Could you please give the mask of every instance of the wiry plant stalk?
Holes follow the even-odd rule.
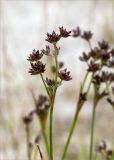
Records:
[[[96,91],[97,93],[96,88],[94,85],[94,89],[95,95],[94,93],[93,107],[92,115],[91,128],[90,140],[90,144],[89,155],[89,160],[92,160],[93,158],[93,148],[94,138],[94,134],[95,122],[96,108],[96,107],[98,103],[97,95]]]
[[[56,45],[54,43],[54,54],[56,67],[55,82],[55,87],[54,92],[51,99],[50,100],[51,104],[50,113],[50,160],[53,160],[53,111],[55,98],[57,89],[58,77],[58,58],[56,49]]]
[[[49,157],[49,148],[48,139],[46,133],[45,123],[44,125],[43,123],[39,118],[40,122],[41,130],[43,136],[45,147],[48,155]]]
[[[31,160],[31,153],[30,140],[30,135],[29,126],[27,125],[25,126],[26,134],[26,138],[27,150],[28,160]]]
[[[73,133],[76,126],[77,121],[79,113],[82,107],[83,103],[80,103],[80,100],[79,100],[78,101],[76,109],[77,107],[77,109],[74,116],[71,126],[70,131],[68,136],[67,141],[65,145],[62,157],[62,160],[64,160],[69,146]],[[80,91],[80,93],[82,93],[85,86],[86,81],[88,76],[88,72],[87,72],[84,78]],[[85,94],[88,94],[91,84],[91,80],[90,82],[87,90],[87,93]],[[79,95],[79,99],[80,99],[80,97]]]

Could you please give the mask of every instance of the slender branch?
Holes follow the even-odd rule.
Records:
[[[68,147],[70,143],[73,132],[76,126],[76,124],[78,117],[78,113],[80,112],[76,112],[74,118],[72,122],[71,128],[69,134],[66,144],[64,148],[64,150],[61,160],[64,160],[68,149]]]
[[[42,131],[43,136],[45,144],[45,146],[48,154],[49,156],[49,146],[47,136],[45,131],[43,129]]]
[[[62,156],[62,160],[64,160],[69,146],[73,133],[76,126],[77,121],[80,110],[76,110],[73,120],[71,126],[69,134],[66,142]],[[85,85],[89,72],[87,72],[84,78],[80,91],[80,93],[82,93],[85,86]],[[78,99],[77,107],[75,108],[81,108],[79,101]]]
[[[90,90],[93,78],[93,74],[92,73],[91,80],[90,81],[86,92],[87,94],[87,96]]]
[[[55,81],[55,85],[54,92],[52,96],[51,98],[50,96],[50,134],[49,132],[50,138],[50,160],[53,160],[53,111],[55,98],[57,89],[58,79],[58,68],[59,70],[58,63],[58,58],[56,44],[54,44],[54,53],[56,68]]]
[[[83,82],[81,88],[81,93],[83,90],[85,85],[89,72],[86,72]]]
[[[53,107],[51,105],[50,112],[50,160],[53,160]]]
[[[92,160],[93,156],[93,144],[94,136],[94,132],[95,118],[95,107],[93,107],[92,116],[91,130],[90,144],[89,158],[89,160]]]
[[[41,78],[45,88],[48,95],[49,96],[50,96],[49,91],[47,87],[44,79],[42,74],[40,74]]]
[[[95,92],[94,96],[93,107],[92,116],[91,129],[90,142],[89,156],[89,160],[92,160],[93,158],[93,149],[94,135],[94,131],[95,121],[96,107],[98,103],[99,100],[97,98],[97,91],[95,85],[94,86],[94,92]]]
[[[44,141],[46,149],[48,155],[49,157],[49,147],[48,140],[45,129],[45,128],[43,123],[40,119],[39,117],[41,129]]]
[[[38,144],[37,146],[40,156],[41,160],[43,160],[43,156],[40,148]]]
[[[30,141],[30,135],[29,126],[27,124],[25,130],[26,128],[26,137],[27,149],[28,160],[32,159],[31,158],[30,143],[29,139]]]
[[[59,68],[58,63],[58,57],[56,49],[57,50],[55,43],[54,45],[54,54],[56,67],[55,82],[55,92],[56,92],[58,80],[58,72]]]

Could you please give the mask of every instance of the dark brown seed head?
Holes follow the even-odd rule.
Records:
[[[48,86],[55,86],[55,80],[50,79],[46,77],[46,82]]]
[[[97,47],[96,47],[89,52],[90,56],[91,57],[96,60],[99,59],[100,59],[101,55],[101,50]]]
[[[81,36],[82,38],[88,41],[92,38],[93,35],[91,31],[84,31],[82,35]]]
[[[70,75],[70,71],[67,72],[67,69],[62,70],[60,71],[58,76],[59,76],[60,79],[66,81],[70,81],[72,79]]]
[[[40,116],[44,116],[44,118],[47,114],[49,108],[49,104],[47,96],[40,94],[42,95],[39,95],[36,105],[36,110],[35,110],[37,115]]]
[[[79,57],[80,60],[86,62],[89,60],[90,56],[90,55],[85,53],[84,51],[83,54],[83,55]]]
[[[67,30],[62,27],[64,26],[60,27],[59,26],[60,35],[61,37],[66,38],[70,36],[71,31],[67,31]]]
[[[103,142],[102,140],[100,144],[96,146],[96,150],[99,152],[103,152],[101,151],[106,150],[107,146],[105,141],[103,139]]]
[[[100,85],[101,83],[101,76],[100,78],[99,74],[97,74],[93,77],[93,81],[92,82],[96,85]]]
[[[42,54],[44,54],[48,56],[52,55],[50,53],[50,49],[49,45],[46,45],[46,49],[44,50],[45,49],[41,50]]]
[[[33,118],[33,117],[28,115],[28,116],[23,117],[23,123],[26,125],[30,124],[32,122]]]
[[[88,70],[89,72],[93,72],[93,73],[99,70],[100,68],[100,64],[99,63],[95,63],[95,62],[91,60],[88,66],[89,67]]]
[[[42,58],[43,54],[38,52],[40,51],[38,49],[36,52],[35,48],[32,52],[32,55],[31,53],[27,59],[27,60],[31,62],[36,61]]]
[[[113,151],[110,149],[111,150],[107,150],[107,156],[109,156],[109,157],[113,155]]]
[[[73,37],[77,37],[81,36],[81,31],[79,27],[78,27],[72,31],[73,33],[72,37],[73,35]]]
[[[104,50],[108,50],[109,49],[109,45],[107,41],[103,40],[104,41],[98,42],[99,47]]]
[[[31,68],[29,69],[29,73],[32,75],[40,74],[44,72],[45,72],[45,65],[40,61],[38,61],[34,63],[31,62]]]
[[[40,94],[37,101],[37,107],[40,106],[41,106],[47,102],[48,100],[47,96]]]
[[[60,61],[62,62],[59,62],[59,69],[60,69],[64,66],[64,62]]]
[[[110,57],[110,55],[107,51],[103,50],[101,52],[101,58],[103,65],[107,65],[107,63]]]
[[[46,41],[50,42],[48,43],[53,43],[53,44],[57,43],[60,39],[60,35],[56,34],[54,30],[52,33],[52,34],[47,33],[47,36]]]

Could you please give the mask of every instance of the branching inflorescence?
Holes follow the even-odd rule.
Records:
[[[39,97],[37,100],[33,95],[35,103],[35,109],[26,116],[23,120],[26,125],[26,130],[28,134],[29,124],[32,120],[35,113],[40,121],[42,134],[43,135],[46,148],[49,159],[52,160],[54,159],[53,150],[53,112],[56,94],[58,88],[62,83],[64,81],[68,81],[72,80],[70,73],[66,68],[62,69],[64,67],[64,63],[58,61],[59,51],[60,53],[60,48],[57,43],[63,38],[73,37],[74,38],[80,38],[84,40],[88,43],[90,50],[88,53],[84,51],[82,55],[78,58],[87,64],[87,68],[86,73],[81,86],[80,87],[80,91],[78,100],[76,106],[76,111],[73,118],[66,143],[62,155],[61,160],[65,159],[72,135],[76,126],[80,111],[87,100],[90,89],[93,84],[94,88],[93,106],[92,117],[91,132],[90,141],[90,145],[89,160],[93,160],[93,150],[94,130],[95,118],[96,108],[99,102],[102,98],[106,98],[107,102],[114,108],[114,101],[111,96],[114,95],[114,84],[113,86],[114,78],[114,49],[110,49],[109,43],[104,40],[97,43],[99,44],[95,47],[92,47],[91,40],[93,35],[91,31],[83,31],[78,27],[72,31],[68,31],[62,27],[59,27],[59,35],[54,30],[51,34],[47,33],[46,41],[50,43],[53,47],[53,51],[51,51],[50,46],[46,44],[46,48],[41,50],[35,50],[31,53],[27,59],[30,63],[31,67],[28,72],[32,75],[40,75],[47,94],[47,96],[43,95],[39,95]],[[53,58],[55,62],[51,69],[53,73],[54,77],[44,77],[44,73],[46,72],[46,64],[44,64],[42,60],[43,56],[49,56]],[[48,112],[50,112],[49,125],[49,140],[47,135],[46,127]],[[30,147],[28,147],[28,157],[30,160]],[[27,145],[29,145],[29,139],[27,139]],[[87,80],[90,75],[90,81]]]

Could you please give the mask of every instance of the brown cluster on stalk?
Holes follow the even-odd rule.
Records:
[[[88,53],[84,51],[80,57],[80,59],[81,61],[86,63],[88,67],[87,70],[88,72],[92,73],[93,77],[92,79],[92,83],[93,83],[96,89],[97,93],[97,95],[99,99],[105,96],[107,96],[107,100],[113,107],[114,109],[114,103],[110,96],[112,94],[114,94],[112,90],[113,90],[114,74],[114,48],[111,48],[106,40],[98,41],[98,42],[97,46],[93,47],[92,48],[91,41],[93,35],[91,31],[83,31],[83,33],[79,27],[78,27],[74,30],[73,31],[73,37],[79,37],[89,42],[90,50]],[[104,83],[105,85],[105,87],[103,89],[102,87]],[[101,91],[102,89],[102,93]]]
[[[97,146],[96,144],[96,156],[98,154],[102,156],[103,158],[107,160],[111,160],[113,158],[114,152],[113,148],[109,148],[106,141],[102,140]]]
[[[90,51],[86,52],[85,50],[82,54],[83,55],[79,57],[80,61],[81,61],[87,64],[87,68],[86,72],[91,75],[91,82],[86,92],[83,90],[84,86],[83,85],[80,87],[80,91],[77,106],[77,112],[75,116],[77,115],[77,118],[82,107],[87,100],[87,97],[91,84],[93,84],[95,92],[95,97],[97,102],[102,98],[106,97],[107,102],[114,108],[114,100],[112,99],[112,95],[114,95],[114,49],[109,46],[108,42],[104,40],[97,43],[97,46],[93,47],[92,48],[91,40],[94,34],[90,31],[83,31],[78,27],[77,27],[71,31],[67,31],[63,26],[59,28],[59,34],[54,31],[50,34],[51,33],[47,33],[47,36],[45,40],[50,43],[53,47],[53,51],[51,50],[49,45],[45,45],[45,49],[40,50],[36,50],[34,49],[27,59],[30,63],[30,67],[28,72],[32,75],[40,75],[42,79],[44,85],[47,92],[47,96],[43,95],[44,94],[39,95],[38,99],[34,98],[35,104],[35,109],[31,111],[28,115],[23,118],[23,122],[28,126],[32,122],[34,114],[39,118],[42,130],[45,138],[45,128],[48,115],[49,109],[53,108],[57,89],[61,84],[64,81],[68,81],[72,80],[72,78],[70,74],[70,71],[67,71],[67,68],[64,68],[64,63],[60,61],[59,63],[58,58],[58,56],[60,51],[60,47],[57,46],[59,41],[63,38],[73,37],[74,38],[80,38],[86,41],[90,47]],[[51,66],[51,70],[54,75],[53,77],[45,77],[45,74],[47,65],[43,62],[43,57],[46,56],[51,57],[55,59],[55,64]],[[66,150],[67,151],[68,146],[67,145]],[[65,153],[63,157],[66,155],[66,151]]]

